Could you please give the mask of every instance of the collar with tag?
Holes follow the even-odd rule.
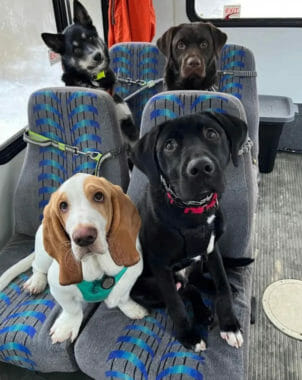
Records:
[[[119,281],[126,271],[128,267],[124,267],[116,276],[110,276],[104,275],[101,279],[93,281],[83,281],[77,285],[77,286],[86,302],[99,302],[103,301],[108,297],[116,283]]]

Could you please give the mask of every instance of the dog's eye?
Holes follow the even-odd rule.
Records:
[[[59,206],[59,207],[62,212],[66,212],[68,209],[68,203],[64,201],[62,201]]]
[[[177,143],[176,140],[172,139],[170,139],[166,141],[164,147],[165,150],[170,152],[174,151],[177,147]]]
[[[219,137],[219,133],[215,130],[211,128],[205,130],[205,137],[209,140],[217,140]]]
[[[205,40],[204,40],[200,43],[200,47],[203,48],[207,48],[208,46],[208,42]]]
[[[90,41],[93,41],[94,40],[94,36],[92,36],[88,37],[89,42]]]
[[[185,43],[181,40],[177,43],[177,48],[182,50],[186,48],[186,47]]]
[[[95,192],[94,199],[96,202],[103,202],[104,200],[104,194],[101,192],[97,192],[96,194]]]

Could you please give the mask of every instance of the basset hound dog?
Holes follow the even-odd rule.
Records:
[[[138,237],[141,221],[137,209],[130,199],[119,186],[114,185],[104,178],[100,178],[89,174],[80,173],[70,178],[61,185],[57,191],[52,194],[49,202],[44,211],[44,218],[35,236],[35,249],[33,253],[10,268],[0,278],[0,288],[7,286],[11,280],[32,266],[33,274],[23,286],[30,294],[37,294],[44,290],[48,282],[51,293],[63,310],[50,329],[52,343],[62,342],[69,339],[74,342],[78,334],[83,318],[82,301],[95,302],[104,301],[108,308],[118,307],[128,317],[132,319],[141,319],[147,314],[146,310],[131,299],[129,295],[130,291],[143,269],[143,262],[141,257]]]

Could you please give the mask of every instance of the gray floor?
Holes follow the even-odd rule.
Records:
[[[262,309],[261,302],[263,292],[269,284],[278,280],[290,278],[302,280],[302,155],[298,155],[286,153],[278,153],[273,172],[269,174],[262,174],[259,187],[259,202],[256,220],[255,237],[255,243],[256,261],[254,265],[253,292],[257,299],[257,315],[255,325],[251,326],[251,339],[249,365],[249,380],[302,380],[302,342],[289,337],[275,329],[266,317]]]

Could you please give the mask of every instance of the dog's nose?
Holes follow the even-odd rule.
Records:
[[[192,178],[197,177],[200,175],[204,175],[211,176],[214,174],[215,170],[215,166],[214,162],[208,157],[204,156],[203,157],[195,158],[190,161],[189,162],[187,166],[187,172],[188,176]]]
[[[196,56],[191,56],[193,57],[189,57],[187,61],[187,66],[192,67],[190,68],[195,68],[201,66],[201,60]]]
[[[73,232],[72,237],[73,240],[78,246],[83,247],[93,244],[97,237],[97,232],[96,228],[89,226],[80,226]]]
[[[93,57],[94,60],[98,62],[102,61],[102,57],[101,53],[97,52],[99,53],[96,53]]]

